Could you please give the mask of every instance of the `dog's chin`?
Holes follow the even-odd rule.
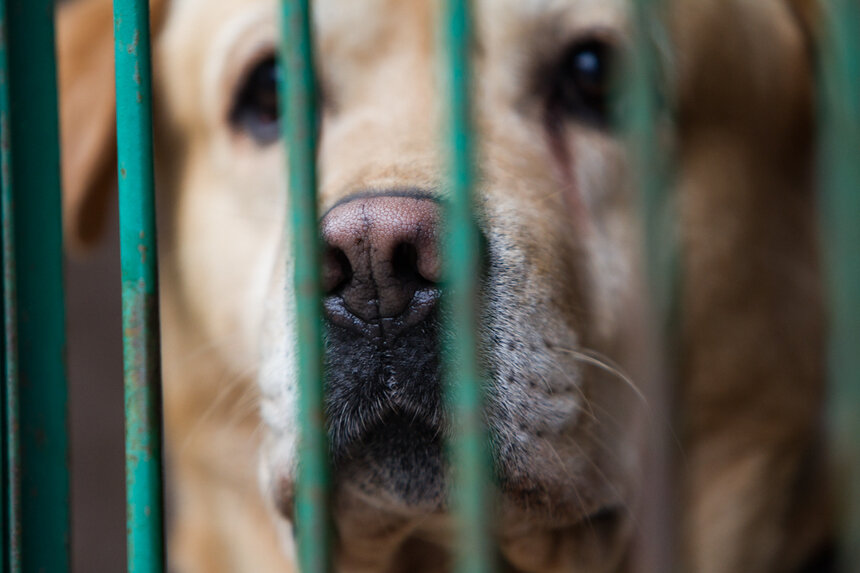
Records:
[[[371,427],[354,443],[335,454],[334,461],[339,486],[376,501],[379,505],[401,510],[435,513],[444,510],[446,494],[446,466],[441,432],[430,424],[406,414],[393,412],[380,419],[379,423]]]
[[[344,315],[331,311],[326,326],[326,401],[331,452],[338,490],[361,496],[379,506],[408,511],[436,511],[442,507],[445,487],[445,467],[443,445],[443,417],[438,335],[440,328],[437,310],[433,308],[417,325],[397,325],[388,319],[357,326],[344,322]]]

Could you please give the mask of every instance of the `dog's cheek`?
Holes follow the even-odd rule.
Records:
[[[207,343],[218,349],[218,355],[232,374],[250,379],[257,373],[261,327],[273,264],[283,240],[281,209],[269,208],[276,215],[264,219],[248,207],[250,203],[265,199],[249,190],[245,194],[237,192],[240,187],[228,168],[219,168],[210,162],[211,157],[205,151],[191,151],[180,182],[175,213],[175,252],[171,253],[169,271],[182,297],[181,302],[187,309],[194,327]]]
[[[260,488],[274,524],[280,546],[288,558],[293,559],[295,554],[294,529],[292,523],[295,501],[295,480],[296,468],[293,462],[296,458],[294,442],[289,443],[273,440],[268,436],[264,441],[261,451],[258,473]]]
[[[261,490],[267,504],[274,509],[279,519],[292,520],[294,511],[297,464],[297,436],[295,432],[283,433],[278,433],[268,430],[260,451],[259,479]],[[265,416],[266,410],[273,406],[268,400],[264,400],[262,407]]]
[[[294,510],[295,498],[297,447],[297,440],[285,440],[270,434],[264,439],[260,454],[259,471],[259,483],[265,499],[281,519],[292,520]]]
[[[295,314],[293,298],[287,288],[286,276],[291,273],[291,260],[285,264],[274,265],[267,295],[263,305],[265,309],[260,340],[260,366],[258,380],[261,398],[261,417],[266,431],[261,454],[261,481],[264,495],[273,503],[282,517],[291,517],[296,470],[298,433],[296,418],[297,398],[296,373]]]
[[[552,460],[550,471],[533,479],[535,464],[542,465],[541,455],[548,452],[546,445],[563,437],[569,440],[569,429],[575,424],[583,407],[578,366],[567,357],[554,354],[550,346],[577,347],[578,341],[568,316],[558,312],[551,302],[553,296],[548,283],[537,274],[533,257],[528,257],[514,241],[525,241],[523,232],[506,237],[498,230],[489,233],[490,263],[484,288],[485,292],[481,336],[486,348],[492,349],[486,356],[488,375],[494,381],[489,390],[490,423],[495,441],[498,445],[497,462],[501,476],[512,489],[538,489],[542,480],[556,481],[555,471],[560,469],[554,456],[547,454]]]
[[[566,186],[573,189],[574,198],[567,192],[565,199],[572,212],[568,224],[576,236],[576,243],[573,247],[575,274],[583,290],[581,300],[586,300],[587,315],[579,330],[589,345],[608,345],[624,334],[624,323],[630,306],[635,304],[639,285],[638,242],[640,230],[635,212],[635,182],[630,173],[627,152],[624,144],[611,134],[585,131],[581,128],[570,128],[567,137],[575,167],[571,181]]]
[[[551,167],[552,181],[545,181],[542,187],[551,189],[559,198],[554,202],[542,197],[522,207],[539,213],[539,222],[530,226],[539,236],[533,250],[545,253],[539,260],[544,269],[543,276],[534,279],[552,284],[552,304],[560,315],[565,316],[583,343],[592,344],[595,338],[606,341],[618,336],[624,317],[624,308],[630,301],[635,284],[638,227],[634,215],[634,187],[629,170],[627,152],[624,144],[614,132],[568,122],[546,131],[546,159]]]
[[[614,339],[623,336],[623,309],[630,297],[634,273],[630,246],[636,232],[626,226],[629,211],[624,170],[616,165],[623,159],[618,145],[607,137],[582,137],[577,147],[582,162],[566,182],[551,176],[549,168],[533,174],[528,188],[515,188],[502,176],[485,192],[487,208],[486,222],[489,251],[482,338],[487,348],[493,348],[486,362],[494,383],[489,397],[490,416],[503,488],[519,513],[523,509],[566,522],[595,507],[583,508],[582,495],[603,501],[611,498],[600,475],[618,475],[605,459],[614,459],[629,438],[627,433],[601,446],[591,440],[591,433],[608,434],[608,429],[592,420],[597,410],[590,403],[591,384],[605,382],[594,367],[577,359],[576,353],[586,349],[616,358]],[[570,211],[571,193],[577,194],[583,220]],[[627,392],[618,380],[605,381],[616,392]],[[602,401],[601,407],[614,414],[618,406],[611,401]],[[614,451],[598,456],[598,450],[608,448]],[[536,152],[536,162],[547,162]],[[595,470],[596,457],[604,459]]]

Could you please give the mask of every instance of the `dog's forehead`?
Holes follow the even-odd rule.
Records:
[[[535,51],[540,52],[545,48],[551,51],[566,43],[569,39],[594,30],[615,31],[622,35],[628,26],[629,0],[477,0],[474,5],[476,35],[483,46],[494,55],[494,60],[515,61]]]
[[[475,12],[480,19],[486,21],[511,19],[524,21],[551,16],[569,17],[592,22],[603,21],[607,23],[615,21],[622,17],[628,4],[627,0],[478,0],[475,4]]]
[[[426,38],[436,38],[435,29],[439,24],[439,3],[426,0],[316,0],[314,4],[316,33],[321,45],[326,46],[333,44],[361,53],[369,49],[376,49],[406,27],[420,33],[407,37],[415,40],[417,35]],[[528,41],[524,36],[548,27],[571,32],[588,28],[618,28],[626,26],[629,0],[478,0],[472,5],[479,40],[491,42]]]
[[[317,37],[322,40],[328,40],[334,37],[354,37],[356,41],[369,42],[380,39],[385,32],[386,24],[398,11],[397,0],[318,0],[313,3],[313,7]]]
[[[440,3],[426,0],[315,0],[313,4],[315,32],[323,51],[360,54],[370,49],[377,51],[394,36],[422,40],[435,38]],[[478,0],[472,5],[477,33],[480,40],[508,42],[521,39],[517,37],[536,32],[547,27],[572,30],[597,27],[613,28],[625,25],[629,0]],[[242,23],[249,20],[277,22],[280,3],[276,0],[172,0],[173,19],[194,21],[196,29],[203,25],[217,34],[216,29],[243,27]],[[412,34],[401,34],[407,28]]]

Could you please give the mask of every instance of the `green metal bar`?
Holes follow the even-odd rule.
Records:
[[[678,571],[678,543],[676,495],[677,490],[674,429],[676,417],[676,350],[678,346],[678,308],[680,284],[678,241],[678,214],[668,175],[670,161],[659,139],[661,108],[660,87],[660,60],[656,46],[669,44],[667,32],[663,26],[662,0],[636,0],[633,4],[633,23],[635,42],[628,81],[629,115],[623,118],[628,131],[634,176],[639,185],[639,200],[643,237],[643,261],[645,265],[652,337],[649,341],[651,361],[645,393],[648,400],[648,450],[644,461],[648,487],[642,494],[637,536],[637,570],[646,573],[658,571],[668,573]]]
[[[649,287],[656,312],[664,330],[669,328],[674,320],[673,308],[676,302],[678,270],[677,251],[677,215],[667,174],[669,162],[665,154],[665,147],[659,144],[658,124],[661,111],[660,84],[660,59],[656,49],[657,44],[666,44],[668,35],[662,25],[662,2],[658,0],[635,0],[634,15],[636,47],[634,51],[629,89],[629,115],[626,119],[636,177],[639,182],[640,210],[642,216]]]
[[[451,409],[454,429],[451,447],[454,481],[453,500],[457,518],[457,541],[456,570],[462,573],[484,573],[494,569],[489,529],[490,502],[488,441],[483,421],[483,390],[477,352],[479,249],[479,234],[473,217],[474,155],[471,114],[471,18],[468,0],[446,0],[441,21],[448,108],[448,160],[450,196],[447,215],[448,235],[445,242],[446,280],[445,302],[450,320],[452,339],[446,354],[448,380],[446,396]]]
[[[158,573],[164,571],[162,434],[157,255],[152,143],[151,100],[151,70],[149,10],[148,0],[114,0],[114,19],[121,258],[126,432],[127,563],[129,573]]]
[[[820,65],[820,179],[822,187],[822,225],[830,293],[830,399],[828,404],[832,449],[837,475],[842,526],[841,571],[850,572],[860,571],[860,447],[857,440],[860,435],[860,351],[860,217],[860,162],[857,157],[860,146],[860,5],[854,0],[829,0],[823,3],[824,35]]]
[[[7,0],[5,5],[9,76],[9,142],[13,151],[10,173],[14,188],[14,257],[17,262],[15,287],[17,293],[20,442],[20,551],[12,554],[12,566],[26,573],[37,572],[59,573],[69,570],[69,489],[67,431],[67,389],[65,369],[65,319],[63,285],[62,234],[58,133],[57,91],[52,0]]]
[[[284,70],[281,102],[286,120],[283,126],[288,156],[290,225],[293,251],[297,336],[300,441],[296,497],[296,519],[299,567],[302,573],[322,573],[331,570],[329,500],[330,474],[324,408],[323,355],[320,256],[321,249],[318,227],[316,149],[317,145],[316,94],[310,5],[309,0],[283,0],[282,5],[282,32],[281,53]]]
[[[68,570],[69,511],[64,316],[56,75],[53,36],[53,4],[49,1],[10,0],[6,6],[9,67],[9,144],[15,149],[8,180],[14,181],[14,260],[27,261],[18,267],[15,288],[18,293],[18,331],[20,382],[17,413],[13,399],[6,404],[11,408],[7,422],[14,425],[18,415],[20,423],[20,457],[15,461],[15,443],[9,451],[11,472],[19,472],[20,490],[12,491],[12,539],[21,545],[11,547],[10,570],[59,572]],[[14,501],[15,493],[25,492],[17,509]],[[8,344],[15,344],[14,335]]]
[[[0,412],[2,439],[2,491],[0,502],[0,571],[14,573],[20,570],[20,474],[17,470],[20,466],[20,454],[18,425],[17,317],[16,310],[14,237],[14,226],[11,164],[9,76],[6,17],[6,0],[0,0],[0,219],[2,223],[2,255],[3,361],[2,413]]]

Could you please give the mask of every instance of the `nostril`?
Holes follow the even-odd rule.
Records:
[[[330,247],[324,252],[323,273],[322,281],[323,291],[326,295],[333,294],[342,289],[350,282],[353,272],[350,262],[345,252],[339,248]]]
[[[403,281],[416,281],[422,278],[418,270],[418,253],[416,247],[409,243],[400,243],[394,248],[391,262],[393,275]]]
[[[397,245],[393,252],[391,263],[393,275],[405,283],[418,283],[422,285],[435,285],[438,281],[438,263],[433,253],[423,251],[412,242],[404,242]]]
[[[417,263],[417,271],[424,281],[430,284],[437,284],[441,282],[441,268],[440,261],[437,250],[438,248],[435,242],[435,237],[433,237],[429,246],[422,250],[418,250]]]

